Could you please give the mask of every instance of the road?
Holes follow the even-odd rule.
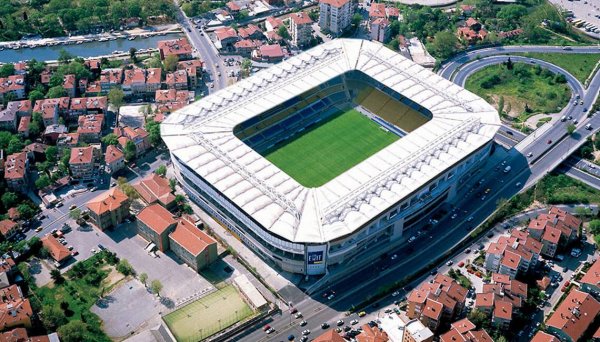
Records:
[[[177,19],[192,46],[199,54],[205,66],[205,69],[210,72],[207,81],[212,82],[214,87],[209,89],[210,94],[211,93],[227,87],[227,76],[223,71],[219,76],[218,74],[223,67],[223,62],[219,53],[207,34],[201,29],[197,29],[193,23],[181,9],[177,0],[174,0],[176,6],[178,10],[177,15]]]
[[[518,132],[503,126],[502,130],[511,132],[503,135],[516,137],[508,140],[520,140],[519,149],[513,148],[507,151],[498,148],[476,175],[467,183],[462,185],[457,198],[462,199],[455,203],[455,211],[460,214],[454,220],[448,215],[442,218],[433,231],[421,234],[412,246],[397,249],[397,260],[392,262],[387,258],[373,262],[368,268],[350,275],[347,279],[332,286],[338,295],[331,301],[321,298],[318,294],[293,304],[303,315],[308,324],[303,328],[298,325],[299,321],[286,312],[274,317],[267,323],[277,331],[267,337],[257,324],[257,329],[245,331],[245,336],[237,336],[241,341],[267,341],[284,340],[290,335],[301,336],[301,330],[308,329],[313,332],[310,336],[317,336],[321,330],[320,326],[324,321],[333,326],[336,320],[342,318],[349,308],[372,295],[382,286],[393,283],[428,265],[430,261],[441,255],[465,237],[466,233],[485,220],[496,208],[498,200],[510,198],[526,187],[533,184],[563,161],[577,145],[586,139],[594,131],[582,129],[588,122],[594,127],[600,127],[600,115],[587,119],[582,107],[569,104],[564,113],[580,121],[574,135],[566,136],[566,122],[557,122],[544,132],[527,140]],[[576,80],[568,79],[570,86],[579,94],[586,104],[593,103],[600,88],[600,74],[596,74],[586,91]],[[548,52],[548,48],[529,47],[519,52],[530,51]],[[493,48],[489,54],[505,53],[507,48]],[[459,70],[455,79],[460,80],[467,71]],[[501,172],[506,165],[511,165],[512,169],[508,174]],[[467,54],[462,60],[470,61],[471,55]],[[480,190],[489,188],[490,192],[486,195]],[[576,50],[592,51],[591,47]],[[530,153],[534,155],[529,161],[526,156]],[[371,307],[366,311],[378,311]],[[556,52],[565,50],[556,47]],[[345,318],[346,322],[356,317]],[[448,78],[455,72],[448,72]]]
[[[454,72],[465,64],[478,58],[501,54],[514,53],[534,52],[547,53],[562,53],[567,54],[578,53],[599,53],[600,49],[596,46],[572,47],[571,50],[563,50],[563,47],[557,46],[499,46],[473,50],[461,53],[447,61],[443,64],[438,74],[447,79],[451,79]]]

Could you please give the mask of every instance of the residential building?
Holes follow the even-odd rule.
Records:
[[[58,116],[66,116],[68,113],[70,98],[68,97],[59,97],[61,98],[56,98],[37,100],[34,105],[33,112],[38,112],[42,114],[43,122],[46,127],[58,123]]]
[[[259,40],[244,39],[239,41],[235,42],[233,46],[234,46],[236,53],[246,57],[250,57],[252,53],[255,49],[260,47],[263,43]]]
[[[46,127],[44,131],[43,137],[45,141],[52,143],[52,142],[56,142],[61,134],[65,134],[69,132],[66,126],[61,124],[52,124],[54,125],[46,126]]]
[[[77,131],[80,140],[87,143],[94,142],[99,142],[102,135],[102,130],[104,122],[104,114],[90,114],[88,115],[84,115],[79,117],[78,122],[78,126]]]
[[[269,32],[276,31],[283,25],[284,25],[282,20],[278,18],[272,17],[274,16],[270,16],[266,18],[265,23],[265,27],[268,33]]]
[[[536,266],[543,248],[543,244],[531,237],[527,231],[521,231],[516,229],[511,232],[511,237],[502,236],[495,242],[491,243],[486,251],[486,255],[484,265],[485,269],[491,272],[506,274],[511,274],[512,279],[518,273],[527,273],[531,269]]]
[[[148,134],[144,129],[139,127],[135,128],[132,128],[128,126],[123,127],[119,127],[115,128],[114,133],[119,137],[118,140],[120,145],[123,150],[128,140],[129,141],[133,141],[136,147],[136,155],[138,156],[142,154],[151,147],[151,146]]]
[[[298,12],[290,14],[290,27],[291,41],[292,45],[297,46],[305,46],[309,44],[312,38],[312,26],[313,22],[306,12]]]
[[[216,46],[220,49],[225,49],[232,48],[235,43],[240,39],[237,33],[233,28],[229,27],[223,27],[215,30],[215,34],[217,39]]]
[[[589,294],[576,289],[572,289],[564,301],[561,302],[559,306],[551,316],[547,319],[546,324],[547,328],[546,331],[556,336],[562,341],[567,341],[572,342],[579,341],[584,334],[595,320],[600,310],[600,303]]]
[[[77,89],[81,95],[85,94],[86,90],[88,87],[88,79],[80,79],[78,82],[78,87]]]
[[[476,326],[469,319],[465,318],[451,324],[450,330],[440,336],[440,342],[493,342],[493,340],[485,330],[476,330]]]
[[[253,52],[253,58],[257,60],[268,62],[278,62],[282,60],[286,56],[286,52],[283,50],[279,44],[270,44],[268,45],[261,45],[258,49]]]
[[[15,107],[16,102],[9,102],[4,110],[0,110],[0,130],[9,131],[13,132],[17,130],[17,120],[18,118],[16,110],[16,105]]]
[[[263,37],[263,33],[258,26],[251,24],[247,25],[249,26],[243,28],[239,28],[237,32],[239,37],[242,39],[253,39],[257,40],[262,38]]]
[[[365,323],[362,327],[362,332],[355,337],[357,342],[385,342],[389,341],[387,333],[380,328],[376,326],[372,327]]]
[[[76,78],[74,74],[63,75],[63,87],[67,93],[67,96],[72,98],[76,96],[77,84]]]
[[[385,3],[381,3],[371,2],[369,9],[369,21],[371,22],[376,19],[381,18],[387,18],[386,12],[386,8]]]
[[[29,161],[26,152],[19,152],[9,155],[4,162],[4,178],[6,182],[8,188],[14,191],[23,192],[28,192],[28,181]]]
[[[172,192],[172,190],[167,179],[156,174],[157,173],[153,173],[138,182],[133,184],[133,186],[139,194],[141,199],[148,204],[158,203],[168,209],[172,209],[176,206],[175,197]]]
[[[241,9],[241,6],[235,2],[234,1],[230,1],[226,3],[226,6],[231,14],[235,15],[238,14]]]
[[[200,230],[188,216],[184,216],[179,221],[173,232],[169,234],[169,244],[172,251],[195,271],[199,271],[213,262],[218,258],[217,249],[217,244],[215,240],[204,232]]]
[[[57,333],[56,332],[46,335],[35,336],[29,337],[26,328],[16,328],[12,330],[0,333],[0,341],[5,342],[58,342],[60,341]]]
[[[100,87],[101,93],[106,94],[109,92],[112,87],[118,86],[122,84],[123,80],[123,69],[117,68],[111,69],[105,69],[101,71],[99,83]]]
[[[24,147],[22,151],[27,153],[27,158],[32,162],[46,161],[46,150],[49,146],[41,143],[34,142]]]
[[[69,118],[74,119],[82,115],[97,114],[106,114],[108,107],[108,100],[106,96],[99,97],[93,97],[77,98],[73,98],[70,103],[69,114]]]
[[[430,329],[435,332],[439,327],[445,323],[449,323],[454,317],[462,311],[468,290],[461,286],[454,280],[447,276],[441,274],[434,277],[433,282],[423,284],[418,288],[412,291],[408,296],[407,315],[409,319],[419,319]]]
[[[388,41],[390,34],[390,21],[385,18],[375,18],[370,24],[370,35],[371,39],[384,43]]]
[[[101,230],[105,230],[116,226],[129,216],[130,199],[118,188],[114,187],[87,203],[86,205],[90,212],[90,216],[95,225]]]
[[[543,245],[542,254],[543,255],[550,258],[554,257],[558,249],[559,244],[561,237],[561,231],[553,227],[547,227],[544,231],[544,233],[542,237],[542,241],[541,241]]]
[[[580,289],[585,292],[589,293],[596,297],[600,296],[600,261],[595,261],[588,270],[582,278],[580,279],[579,283],[581,284]]]
[[[351,1],[347,0],[320,0],[319,9],[320,7],[319,22],[319,26],[321,30],[330,32],[333,36],[338,36],[351,25],[352,5]]]
[[[560,340],[554,336],[550,334],[544,332],[540,330],[533,337],[531,341],[532,342],[560,342]]]
[[[174,89],[169,89],[167,90],[157,90],[155,96],[155,101],[157,105],[154,119],[156,120],[157,116],[161,115],[168,114],[178,109],[182,108],[193,101],[194,97],[194,91],[177,91]]]
[[[20,119],[17,131],[20,136],[24,138],[30,137],[29,136],[29,129],[31,121],[31,116],[25,116]]]
[[[79,134],[77,133],[63,133],[58,136],[56,143],[57,147],[62,148],[66,148],[70,149],[76,147],[77,147],[79,140]]]
[[[85,94],[88,96],[100,96],[98,95],[102,94],[102,90],[101,85],[99,81],[94,81],[96,82],[88,82],[87,86],[85,90]]]
[[[283,38],[275,31],[268,31],[265,33],[265,37],[266,37],[269,44],[273,44],[276,43],[280,44],[283,40]]]
[[[177,70],[167,74],[165,83],[168,89],[184,90],[188,90],[188,75],[186,70]]]
[[[334,330],[330,329],[315,338],[312,342],[346,342],[346,340],[339,334]]]
[[[163,252],[167,251],[169,248],[169,235],[177,224],[177,221],[169,211],[160,205],[155,203],[146,207],[139,212],[137,216],[137,232],[145,239],[155,244],[158,249]]]
[[[402,342],[432,342],[434,337],[433,332],[425,326],[424,326],[422,322],[416,319],[406,322],[404,329],[404,334]]]
[[[501,330],[507,330],[512,322],[513,316],[513,306],[511,302],[499,300],[500,301],[496,301],[492,315],[492,323],[496,326]]]
[[[15,285],[11,285],[0,290],[0,326],[3,329],[8,329],[18,327],[31,328],[31,318],[33,314],[32,308],[29,299],[25,298],[19,286]]]
[[[94,165],[95,161],[94,154],[94,147],[89,146],[87,147],[80,147],[72,148],[69,161],[69,167],[71,172],[71,176],[75,179],[88,180],[92,179],[94,175]]]
[[[21,74],[22,75],[12,75],[4,78],[0,78],[0,101],[5,101],[6,97],[10,94],[13,100],[24,99],[26,96],[25,85],[25,76]]]
[[[0,233],[3,239],[10,239],[18,232],[19,228],[19,224],[11,219],[5,219],[1,221],[0,222]]]
[[[505,251],[504,255],[502,258],[499,269],[498,268],[498,273],[508,275],[512,279],[514,279],[519,269],[519,265],[521,261],[521,257],[517,254],[510,251]]]
[[[142,94],[146,92],[146,70],[141,68],[132,68],[134,69],[125,70],[124,74],[124,78],[122,88],[125,95],[133,95]]]
[[[160,41],[158,43],[158,47],[161,59],[164,59],[168,56],[173,55],[177,56],[179,60],[184,60],[191,59],[193,50],[191,45],[186,38],[178,38],[180,39]]]
[[[117,147],[113,145],[109,145],[106,149],[105,156],[105,164],[108,172],[112,174],[124,168],[125,164],[124,153]]]
[[[197,59],[193,59],[195,60],[191,60],[178,62],[178,67],[177,65],[178,70],[186,70],[188,78],[188,81],[190,88],[195,89],[198,84],[198,76],[202,74],[203,62]]]
[[[53,260],[59,264],[61,264],[72,256],[70,252],[67,247],[62,244],[51,234],[48,234],[41,238],[42,245],[48,250],[50,256]]]

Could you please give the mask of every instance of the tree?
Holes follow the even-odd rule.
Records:
[[[139,276],[139,280],[145,285],[143,286],[147,286],[146,281],[147,283],[148,277],[149,276],[145,273],[141,273]]]
[[[15,73],[15,69],[14,64],[10,63],[6,63],[0,67],[0,77],[4,78],[12,75]]]
[[[506,67],[508,70],[512,70],[514,66],[514,64],[511,59],[510,57],[509,57],[506,63]]]
[[[18,200],[18,196],[15,193],[11,192],[6,192],[1,196],[1,200],[3,205],[5,209],[8,209],[12,207],[16,204]]]
[[[109,145],[118,145],[118,138],[114,133],[110,133],[105,136],[101,138],[101,141],[104,145],[108,146]]]
[[[137,54],[137,49],[133,47],[132,46],[129,50],[129,52],[130,58],[133,63],[137,63],[137,57],[136,52]]]
[[[59,55],[58,60],[59,64],[69,64],[73,58],[73,55],[63,49],[62,48],[59,52]]]
[[[63,311],[58,307],[54,305],[45,305],[42,309],[41,315],[42,317],[42,321],[46,329],[54,331],[58,327],[63,325],[67,323],[67,319]]]
[[[176,70],[177,68],[177,64],[179,61],[179,59],[177,55],[169,55],[167,56],[166,56],[163,63],[164,67],[164,70],[168,72],[172,72]]]
[[[135,270],[134,269],[129,262],[125,259],[121,259],[118,264],[116,268],[118,272],[119,272],[126,276],[135,274]]]
[[[433,42],[431,43],[432,51],[434,54],[444,59],[449,57],[455,53],[457,49],[458,41],[457,37],[451,32],[447,31],[442,31],[435,34]]]
[[[58,158],[58,148],[55,146],[49,146],[45,151],[46,160],[50,163],[54,164],[55,163],[57,162]]]
[[[54,280],[55,284],[61,284],[63,283],[65,279],[64,278],[58,269],[52,269],[50,273],[51,278]]]
[[[162,291],[163,287],[162,283],[159,280],[155,279],[154,281],[153,279],[150,285],[150,286],[152,293],[160,297],[160,291]]]
[[[28,99],[29,99],[34,105],[37,100],[40,100],[44,98],[44,93],[36,89],[29,93]]]
[[[155,171],[156,174],[162,177],[165,177],[167,170],[166,166],[163,164],[164,165],[160,165]]]
[[[26,220],[30,219],[34,217],[36,213],[36,210],[30,205],[26,203],[24,203],[17,206],[17,210],[21,218],[25,219]]]
[[[160,123],[150,120],[152,121],[148,121],[145,127],[149,135],[149,139],[152,145],[156,147],[160,146],[162,143],[162,138],[160,132]]]
[[[111,104],[116,108],[116,115],[117,119],[116,120],[118,125],[118,120],[119,110],[122,105],[123,105],[124,101],[124,93],[121,89],[117,87],[112,87],[114,88],[111,88],[108,94],[108,99]]]
[[[46,97],[49,98],[57,98],[67,96],[67,92],[66,91],[62,85],[58,85],[49,89],[47,94]]]
[[[599,234],[600,232],[600,220],[596,219],[592,220],[589,223],[590,232],[595,235]]]
[[[474,324],[475,324],[478,329],[486,329],[489,324],[489,318],[487,314],[479,310],[473,310],[468,316],[469,320]]]
[[[174,192],[176,188],[177,182],[177,180],[173,178],[169,179],[169,185],[171,189],[172,192]]]
[[[590,208],[585,206],[577,206],[574,211],[575,215],[576,215],[581,218],[592,215],[592,212]]]
[[[569,135],[573,135],[576,130],[576,126],[575,125],[571,123],[572,124],[567,125],[566,129],[568,134]]]
[[[351,20],[351,24],[357,29],[363,19],[362,15],[356,13],[352,16]]]
[[[61,341],[68,342],[77,342],[86,340],[86,334],[88,330],[88,325],[79,320],[73,320],[64,325],[60,326],[57,331]]]
[[[69,211],[69,217],[74,220],[77,220],[81,218],[81,209],[79,208],[75,208]]]
[[[124,155],[126,160],[128,161],[132,161],[135,159],[136,155],[136,147],[134,142],[130,140],[128,140],[125,145],[124,150]]]
[[[41,175],[35,182],[35,184],[36,188],[41,189],[43,189],[51,185],[51,181],[49,177],[46,175]]]
[[[284,25],[283,25],[278,28],[277,34],[283,38],[284,39],[288,40],[291,38],[289,33],[287,29]]]
[[[177,194],[175,197],[175,202],[179,205],[185,204],[186,200],[185,196],[181,195],[182,194]]]
[[[252,62],[250,59],[244,58],[241,63],[241,67],[244,77],[246,77],[250,75],[250,71],[252,67]]]

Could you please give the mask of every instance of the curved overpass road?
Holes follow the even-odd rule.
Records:
[[[600,53],[600,48],[597,46],[571,47],[570,50],[566,50],[562,47],[556,46],[499,46],[473,50],[466,52],[464,52],[450,59],[443,64],[438,74],[447,79],[451,79],[451,78],[455,71],[465,64],[479,57],[484,57],[502,54],[519,53],[531,52],[548,53],[580,54],[583,53]]]

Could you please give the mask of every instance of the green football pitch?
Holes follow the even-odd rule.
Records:
[[[252,315],[253,313],[249,306],[244,302],[235,288],[230,285],[203,297],[163,317],[169,328],[176,338],[178,342],[199,341],[220,331]]]
[[[299,136],[276,147],[263,156],[301,184],[306,187],[312,188],[321,186],[400,138],[396,135],[381,129],[379,125],[357,111],[353,109],[333,116],[326,121],[322,122],[304,132]]]

